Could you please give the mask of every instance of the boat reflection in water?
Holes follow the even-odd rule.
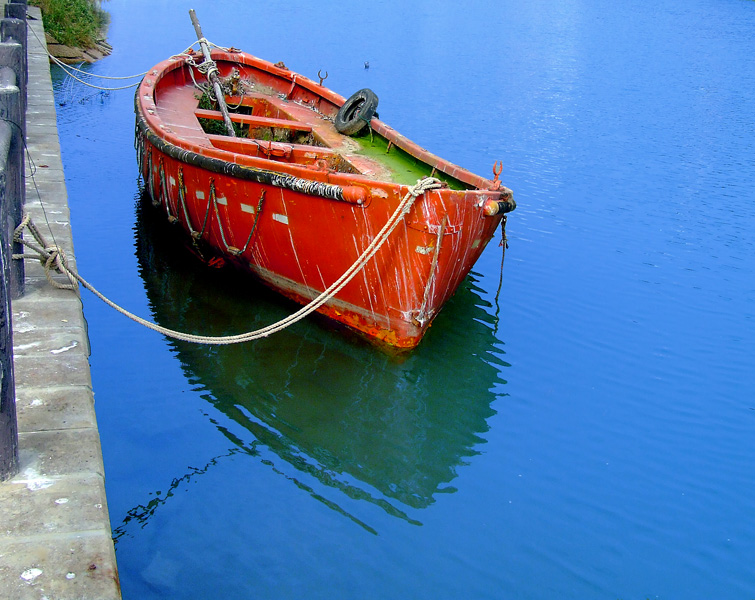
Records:
[[[444,309],[421,347],[400,360],[386,355],[362,341],[328,329],[325,320],[308,319],[266,339],[233,346],[204,346],[169,340],[190,381],[204,389],[213,406],[252,433],[254,441],[244,441],[218,427],[237,446],[253,450],[260,443],[301,472],[351,497],[374,502],[391,514],[410,520],[404,510],[431,506],[437,493],[454,491],[448,484],[456,477],[456,469],[483,444],[488,418],[494,415],[492,386],[501,384],[500,367],[509,366],[491,353],[503,354],[493,335],[493,317],[480,306],[485,303],[475,292],[474,279],[470,275]],[[187,248],[187,238],[155,211],[146,195],[137,204],[137,255],[153,316],[158,324],[176,330],[214,336],[240,333],[273,323],[295,310],[298,306],[280,298],[243,274],[229,268],[215,269],[203,266]]]

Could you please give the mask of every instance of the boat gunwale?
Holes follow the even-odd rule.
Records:
[[[297,191],[301,191],[301,181],[311,181],[288,173],[277,171],[272,171],[240,164],[202,154],[176,145],[156,134],[141,113],[137,111],[137,130],[160,152],[183,163],[215,173],[248,181]],[[343,195],[344,187],[336,184],[315,181],[316,186],[305,193],[330,199],[348,202]]]

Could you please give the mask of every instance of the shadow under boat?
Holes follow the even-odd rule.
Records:
[[[308,318],[268,338],[237,345],[207,346],[169,340],[189,381],[207,391],[206,398],[215,408],[250,432],[254,439],[242,440],[218,425],[218,429],[240,449],[252,452],[259,442],[300,472],[353,498],[375,503],[391,514],[418,523],[407,516],[406,508],[421,509],[433,504],[435,494],[452,492],[457,468],[478,452],[494,411],[492,386],[502,383],[503,351],[493,332],[495,318],[484,310],[472,273],[445,307],[420,347],[401,359],[383,354],[360,339],[331,331],[324,319]],[[299,307],[231,268],[215,269],[204,265],[189,248],[188,237],[164,219],[145,194],[137,201],[136,253],[153,317],[158,324],[176,330],[207,335],[231,335],[262,327],[285,317]]]

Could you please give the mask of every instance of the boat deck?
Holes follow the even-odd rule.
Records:
[[[410,184],[416,182],[417,176],[399,179],[400,169],[390,169],[385,161],[363,154],[363,147],[370,144],[369,136],[363,141],[341,135],[335,128],[332,121],[308,107],[274,96],[258,93],[247,94],[242,98],[227,97],[228,106],[238,106],[243,112],[230,112],[231,122],[244,127],[246,137],[213,134],[206,132],[201,120],[222,121],[222,112],[214,110],[200,109],[195,87],[188,84],[181,86],[165,86],[157,96],[156,110],[165,128],[189,143],[204,148],[224,150],[237,156],[231,162],[243,162],[244,156],[297,164],[319,170],[331,169],[341,172],[358,174],[372,179]],[[298,135],[309,138],[312,143],[297,143],[286,140],[295,139]]]
[[[240,127],[241,135],[232,137],[219,130],[215,133],[208,133],[207,122],[223,122],[221,111],[199,108],[200,101],[192,81],[175,74],[168,85],[158,85],[155,91],[155,109],[164,129],[200,152],[205,149],[229,153],[222,159],[239,164],[248,164],[250,158],[298,165],[315,171],[354,174],[376,181],[413,185],[421,178],[434,175],[441,178],[453,189],[468,189],[476,187],[477,181],[464,183],[442,168],[436,172],[436,166],[446,162],[419,148],[424,155],[422,160],[402,149],[397,140],[388,139],[393,130],[373,118],[373,131],[360,137],[350,137],[339,133],[333,123],[333,119],[300,102],[290,100],[275,91],[268,91],[253,82],[247,86],[255,90],[240,97],[226,97],[232,123]],[[453,170],[462,170],[454,165]]]

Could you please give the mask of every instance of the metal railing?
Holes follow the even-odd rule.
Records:
[[[0,285],[0,482],[18,473],[18,431],[16,415],[12,328],[11,300],[20,297],[24,291],[24,270],[23,261],[12,259],[12,255],[22,253],[22,245],[13,241],[14,229],[21,221],[25,199],[24,153],[26,126],[26,102],[28,73],[26,45],[27,41],[26,0],[12,0],[3,6],[5,18],[0,21],[0,247],[0,267],[2,274]]]

